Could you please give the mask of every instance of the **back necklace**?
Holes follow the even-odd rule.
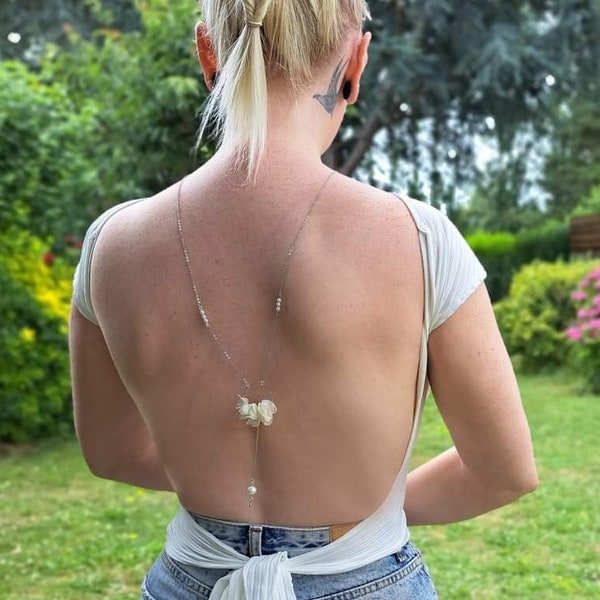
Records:
[[[259,439],[261,425],[270,426],[277,411],[277,406],[273,400],[274,396],[267,382],[274,335],[277,328],[277,321],[282,309],[283,297],[289,266],[299,239],[307,224],[315,206],[328,182],[335,173],[334,170],[323,182],[310,206],[306,215],[294,237],[286,255],[280,272],[278,293],[274,301],[274,314],[262,371],[263,376],[258,385],[253,385],[238,367],[216,333],[200,297],[199,290],[193,275],[189,253],[185,241],[181,215],[181,194],[185,177],[178,186],[176,211],[179,237],[198,312],[204,324],[218,348],[241,381],[243,385],[242,393],[238,393],[235,407],[241,420],[256,430],[254,450],[251,472],[247,489],[249,507],[253,506],[254,497],[258,492],[256,474],[258,459]],[[254,395],[263,396],[257,402],[251,402],[249,392],[254,388],[259,388],[259,393]]]

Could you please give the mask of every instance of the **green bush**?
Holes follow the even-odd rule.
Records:
[[[516,256],[517,239],[515,235],[507,232],[478,232],[467,236],[466,240],[483,265],[487,272],[486,284],[492,300],[496,301],[505,296],[508,290],[513,272],[518,266]]]
[[[523,369],[530,371],[537,371],[565,364],[570,352],[570,344],[564,332],[573,319],[573,306],[570,294],[580,280],[594,265],[593,261],[564,262],[548,263],[536,261],[521,268],[513,278],[508,296],[503,300],[495,304],[495,313],[506,344],[510,353],[521,357]]]
[[[0,176],[0,229],[15,226],[26,228],[40,236],[61,235],[81,229],[98,212],[87,208],[96,199],[96,168],[90,160],[89,155],[97,124],[92,105],[80,110],[69,100],[65,87],[57,83],[48,84],[19,61],[0,61]]]
[[[513,275],[521,266],[537,259],[548,262],[568,259],[569,253],[569,240],[568,225],[558,221],[550,221],[540,226],[514,234],[507,232],[477,232],[466,237],[467,241],[485,268],[488,274],[486,283],[491,297],[494,302],[498,301],[505,297],[508,292]]]
[[[520,231],[517,235],[516,246],[516,256],[519,264],[525,264],[531,262],[536,259],[547,262],[554,262],[558,260],[567,260],[569,257],[569,225],[565,222],[552,220],[547,222],[540,226],[533,229]]]
[[[580,201],[575,208],[572,214],[574,216],[584,216],[600,214],[600,185],[596,185],[590,190],[589,194]]]
[[[70,391],[66,334],[73,268],[77,255],[77,241],[93,219],[106,207],[125,200],[155,193],[194,168],[213,151],[209,143],[192,153],[198,122],[195,114],[206,97],[193,47],[194,6],[185,0],[136,2],[143,30],[128,33],[104,27],[89,41],[69,32],[70,44],[67,50],[48,45],[35,70],[17,61],[0,61],[0,316],[0,440],[22,441],[43,437],[71,426]]]
[[[194,5],[186,0],[151,0],[137,4],[143,31],[122,32],[108,27],[100,29],[90,41],[70,32],[68,49],[47,46],[35,71],[18,61],[0,61],[0,223],[0,230],[14,224],[44,238],[50,236],[61,241],[67,234],[80,238],[90,222],[105,209],[119,202],[156,193],[196,167],[209,156],[213,148],[205,143],[197,152],[193,152],[198,124],[197,114],[206,96],[193,46]]]
[[[67,344],[67,316],[73,269],[47,251],[48,245],[27,233],[11,230],[0,235],[0,312],[2,316],[0,326],[0,441],[21,442],[52,436],[72,429],[68,349]]]
[[[78,107],[92,105],[100,125],[93,138],[94,145],[91,154],[97,167],[96,187],[101,204],[96,213],[124,200],[155,194],[198,166],[209,157],[214,148],[202,145],[198,153],[194,151],[199,122],[197,115],[207,95],[194,49],[193,36],[196,8],[187,0],[151,0],[137,3],[142,31],[124,32],[110,28],[99,29],[91,41],[72,34],[70,48],[48,55],[43,63],[43,76],[64,86],[71,101]]]

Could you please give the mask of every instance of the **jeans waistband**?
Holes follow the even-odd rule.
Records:
[[[252,524],[228,521],[191,513],[193,519],[203,528],[223,542],[242,554],[252,557],[286,551],[290,557],[296,556],[331,543],[353,528],[357,523],[328,526],[312,527],[290,527]]]

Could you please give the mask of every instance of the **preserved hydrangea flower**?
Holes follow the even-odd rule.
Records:
[[[256,403],[252,403],[244,396],[238,395],[239,399],[236,406],[241,419],[246,421],[249,426],[257,427],[261,424],[269,427],[273,421],[273,415],[278,411],[276,406],[270,399],[264,399]]]

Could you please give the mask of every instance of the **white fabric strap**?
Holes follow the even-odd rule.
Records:
[[[233,571],[216,582],[209,600],[296,600],[291,574],[325,575],[350,571],[390,555],[400,550],[410,538],[404,513],[401,509],[393,512],[382,508],[334,542],[301,555],[289,558],[286,552],[263,556],[247,557],[224,543],[197,524],[191,515],[182,507],[168,528],[165,550],[171,558],[182,563],[203,568],[229,569]],[[405,488],[401,485],[394,487],[392,491]],[[406,471],[398,475],[405,479]]]

